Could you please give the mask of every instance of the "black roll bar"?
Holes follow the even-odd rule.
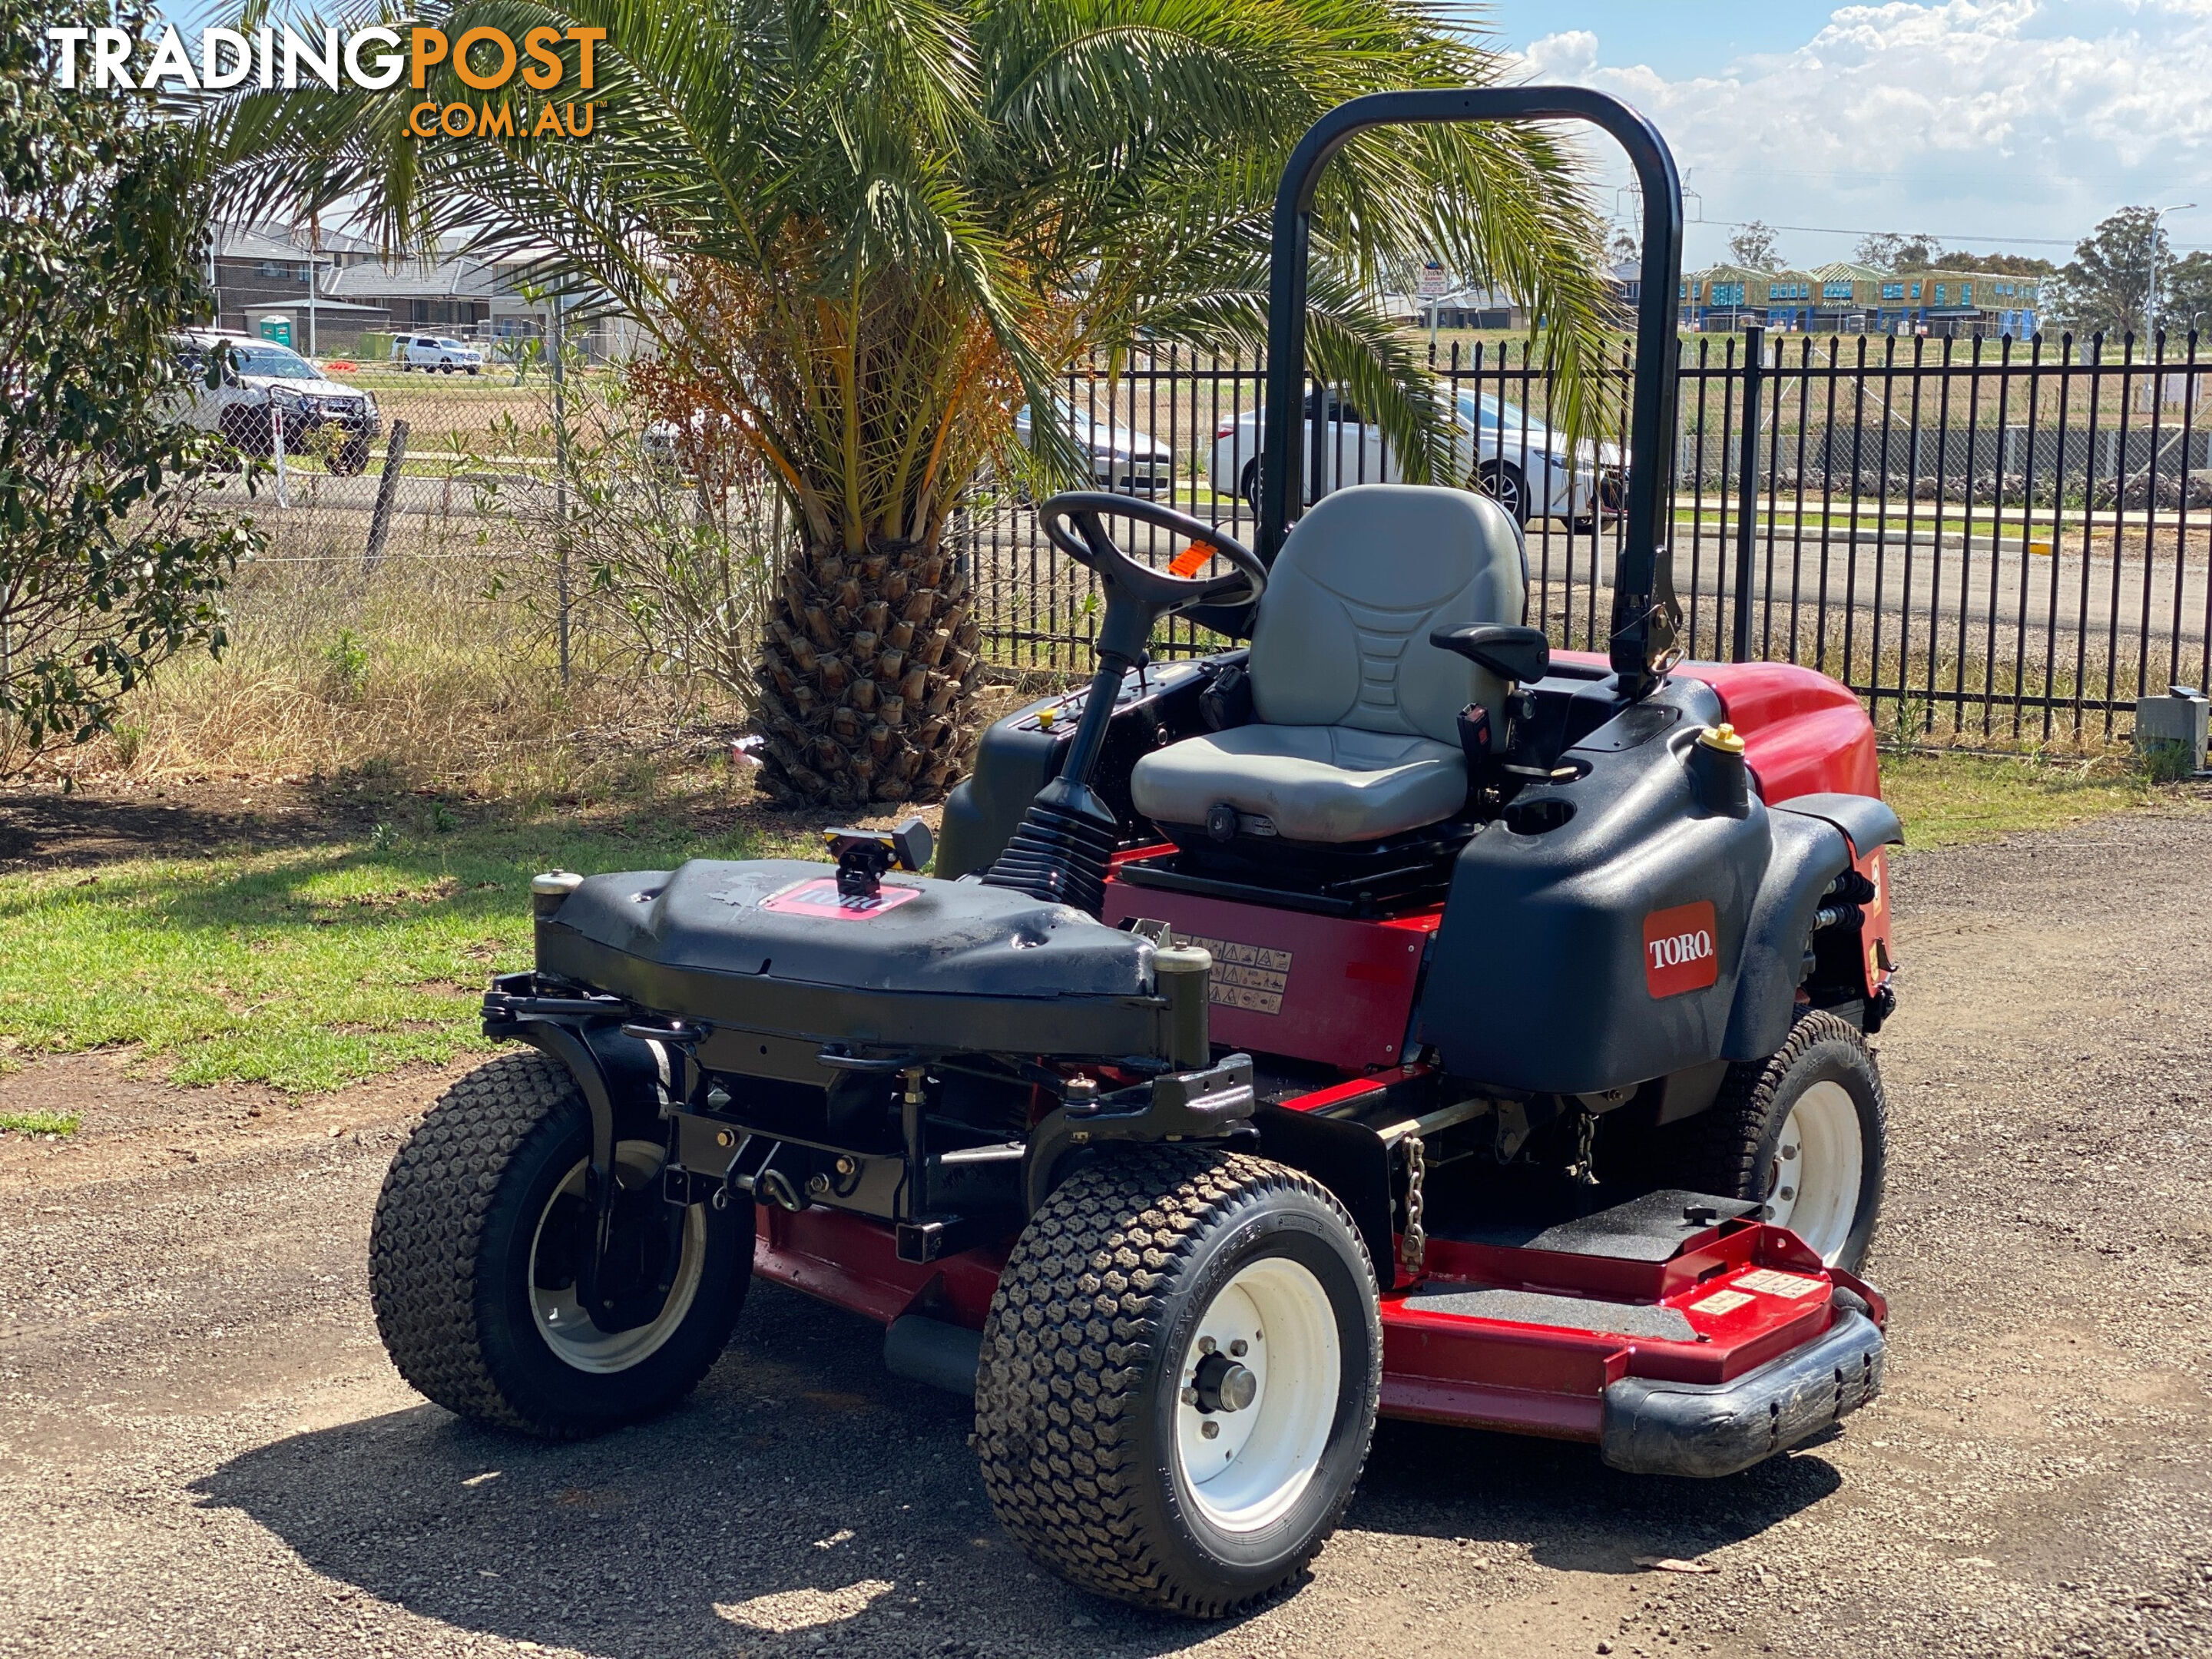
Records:
[[[1376,126],[1483,121],[1583,120],[1605,130],[1626,149],[1638,174],[1643,199],[1643,248],[1633,376],[1628,490],[1623,538],[1615,568],[1610,659],[1625,694],[1647,694],[1676,658],[1680,613],[1673,586],[1667,489],[1675,427],[1676,309],[1683,241],[1680,185],[1671,152],[1650,121],[1610,95],[1581,88],[1536,86],[1498,88],[1428,89],[1375,94],[1346,102],[1317,120],[1293,151],[1279,186],[1273,223],[1268,355],[1262,436],[1257,553],[1272,565],[1294,517],[1292,481],[1302,449],[1296,434],[1304,406],[1306,305],[1313,203],[1319,175],[1334,155],[1355,135]],[[1313,442],[1317,469],[1325,422],[1316,419]]]

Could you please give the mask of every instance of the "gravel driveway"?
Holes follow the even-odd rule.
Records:
[[[1891,1393],[1831,1441],[1723,1482],[1675,1483],[1613,1474],[1585,1448],[1386,1424],[1351,1516],[1302,1591],[1237,1623],[1206,1627],[1121,1611],[1039,1577],[993,1524],[967,1449],[964,1403],[889,1379],[872,1327],[757,1285],[732,1351],[690,1404],[665,1419],[579,1447],[541,1448],[468,1428],[409,1393],[382,1358],[364,1295],[363,1248],[376,1185],[399,1135],[447,1074],[402,1076],[298,1106],[250,1089],[185,1091],[131,1078],[101,1056],[38,1062],[0,1082],[8,1105],[82,1108],[87,1127],[75,1143],[0,1139],[0,1655],[1753,1655],[2212,1654],[2212,1071],[2202,1014],[2212,974],[2212,819],[2177,810],[1981,848],[1908,856],[1898,874],[1905,1009],[1881,1042],[1896,1128],[1890,1203],[1871,1272],[1893,1297]],[[1640,1568],[1639,1556],[1697,1564],[1695,1574]]]

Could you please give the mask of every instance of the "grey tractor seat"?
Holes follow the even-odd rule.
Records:
[[[1525,589],[1522,544],[1511,517],[1490,499],[1455,489],[1370,483],[1339,489],[1310,508],[1286,538],[1255,615],[1249,666],[1255,719],[1249,725],[1184,739],[1141,757],[1132,772],[1133,803],[1146,817],[1167,826],[1206,827],[1218,805],[1235,811],[1240,832],[1328,845],[1377,840],[1453,817],[1463,805],[1468,784],[1456,729],[1460,712],[1478,702],[1498,721],[1510,684],[1467,659],[1430,644],[1432,630],[1466,623],[1521,622]]]
[[[1255,724],[1185,739],[1139,761],[1139,808],[1157,823],[1203,825],[1216,803],[1226,803],[1239,813],[1243,833],[1277,836],[1299,842],[1333,845],[1381,838],[1440,821],[1458,812],[1467,794],[1467,778],[1462,750],[1418,735],[1384,733],[1336,726],[1296,726]]]

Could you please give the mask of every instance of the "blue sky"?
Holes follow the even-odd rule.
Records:
[[[1694,264],[1720,257],[1729,222],[1758,218],[1781,227],[1784,255],[1805,264],[1847,257],[1860,231],[1926,230],[1955,246],[2005,247],[2058,258],[2103,215],[2123,204],[2204,204],[2167,221],[2177,246],[2212,245],[2212,0],[1904,0],[1853,7],[1772,0],[1756,5],[1673,0],[1500,0],[1488,9],[1501,43],[1522,55],[1524,78],[1599,85],[1623,94],[1658,120],[1697,194],[1688,254]],[[1625,175],[1605,157],[1607,182]]]
[[[1803,264],[1845,257],[1868,230],[1926,231],[1955,247],[2006,248],[2059,258],[2103,216],[2124,204],[2203,204],[2167,220],[2177,247],[2212,246],[2212,0],[1899,0],[1848,6],[1792,0],[1495,0],[1486,9],[1498,43],[1519,56],[1521,78],[1598,85],[1628,98],[1660,123],[1695,193],[1687,255],[1694,265],[1720,258],[1733,223],[1756,218],[1783,228],[1784,256]],[[235,0],[168,0],[171,15],[198,21],[235,10]],[[1595,149],[1601,204],[1610,209],[1626,170]]]
[[[1766,0],[1766,3],[1683,3],[1681,0],[1586,0],[1577,3],[1553,0],[1495,0],[1489,9],[1493,23],[1504,40],[1518,46],[1566,29],[1590,30],[1598,35],[1608,58],[1625,63],[1644,64],[1669,76],[1688,76],[1751,53],[1784,52],[1810,38],[1826,21],[1833,7],[1796,0]]]

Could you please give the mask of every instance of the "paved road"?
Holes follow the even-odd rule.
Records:
[[[84,1109],[79,1144],[0,1140],[0,1655],[509,1655],[1158,1656],[1765,1656],[2212,1654],[2212,1062],[2203,1037],[2203,987],[2212,980],[2210,819],[2192,807],[1974,850],[1909,855],[1899,873],[1905,1008],[1881,1041],[1896,1125],[1891,1206],[1872,1271],[1893,1295],[1892,1393],[1832,1440],[1724,1482],[1675,1484],[1611,1474],[1583,1448],[1387,1425],[1350,1517],[1302,1591],[1229,1626],[1207,1627],[1123,1612],[1040,1577],[992,1524],[966,1446],[963,1404],[889,1379],[872,1328],[775,1290],[757,1289],[732,1351],[692,1401],[664,1420],[580,1447],[541,1448],[467,1428],[409,1394],[380,1355],[365,1301],[363,1241],[381,1169],[438,1076],[409,1076],[295,1106],[255,1090],[173,1091],[98,1056],[38,1062],[0,1082],[0,1102]],[[1698,1561],[1698,1576],[1638,1569],[1638,1556]]]

